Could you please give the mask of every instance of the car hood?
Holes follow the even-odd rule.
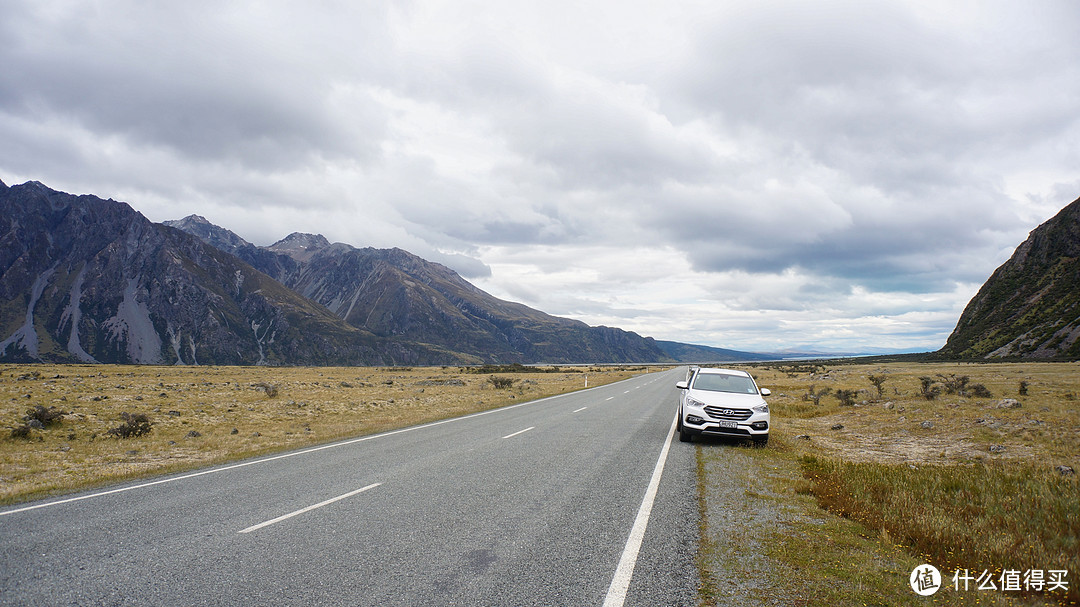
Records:
[[[703,403],[707,406],[716,406],[749,409],[765,402],[761,395],[757,394],[744,394],[708,391],[696,390],[690,390],[688,396]]]

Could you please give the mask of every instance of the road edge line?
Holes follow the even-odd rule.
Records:
[[[651,478],[612,580],[609,586],[603,605],[605,607],[622,607],[625,601],[651,512],[658,490],[661,477],[673,439],[677,418],[673,420]]]

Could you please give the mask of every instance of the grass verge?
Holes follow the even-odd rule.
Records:
[[[640,367],[548,368],[512,367],[466,368],[457,367],[377,368],[160,367],[92,365],[0,365],[0,506],[113,482],[189,469],[425,423],[582,389],[625,379],[647,370]]]
[[[772,390],[773,430],[768,450],[745,449],[720,442],[699,444],[699,475],[703,517],[702,604],[789,605],[939,604],[952,605],[1077,605],[1080,601],[1080,488],[1075,471],[1080,458],[1080,365],[1073,363],[987,364],[821,364],[749,365],[759,384]],[[944,578],[941,590],[932,597],[919,597],[909,588],[908,575],[922,562],[936,565]],[[1065,571],[1066,589],[1026,584],[1022,576],[1033,569],[1049,578],[1051,570]],[[952,575],[959,570],[977,578],[985,571],[997,589],[978,589],[975,579],[955,589]],[[1002,575],[1018,575],[1020,591],[1004,591]]]

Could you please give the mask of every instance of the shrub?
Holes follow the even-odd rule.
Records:
[[[1028,382],[1021,380],[1019,383],[1018,394],[1025,397],[1028,393]]]
[[[921,383],[920,395],[927,400],[933,400],[941,393],[941,386],[935,385],[933,378],[923,376],[919,378]]]
[[[803,397],[803,401],[813,401],[814,405],[820,405],[820,399],[831,392],[831,388],[823,388],[819,391],[815,391],[815,386],[811,385],[807,393]]]
[[[24,423],[23,425],[13,428],[11,432],[11,439],[30,439],[32,427]]]
[[[974,397],[983,398],[992,398],[993,396],[992,392],[982,384],[974,384],[967,388],[967,394]]]
[[[66,413],[53,407],[46,408],[40,404],[31,409],[28,409],[24,420],[28,422],[32,420],[36,420],[41,423],[44,428],[55,424],[59,424]]]
[[[954,374],[945,375],[939,374],[937,375],[947,394],[957,394],[965,397],[967,386],[970,380],[969,376],[958,376]]]
[[[514,380],[511,378],[505,378],[493,376],[489,376],[489,382],[497,389],[510,389],[512,386]]]
[[[868,377],[869,382],[874,385],[877,390],[879,398],[883,397],[883,385],[888,380],[888,376],[884,374],[878,375],[870,374]]]
[[[839,399],[841,405],[848,406],[853,406],[855,403],[855,399],[858,393],[856,390],[840,389],[835,392],[835,396]]]
[[[142,436],[150,432],[152,428],[152,423],[145,414],[133,414],[126,412],[122,412],[121,417],[125,422],[119,426],[111,429],[107,433],[119,439]]]

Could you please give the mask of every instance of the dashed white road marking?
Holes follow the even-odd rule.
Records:
[[[575,410],[571,413],[577,413],[585,410],[589,407],[582,407],[580,408]]]
[[[534,427],[530,427],[513,433],[506,436],[503,436],[502,439],[506,439],[511,438],[529,431],[535,428],[535,425]]]
[[[382,483],[374,483],[353,491],[295,511],[241,530],[239,533],[245,534],[274,524],[304,513],[311,511],[336,502],[379,486]]]

